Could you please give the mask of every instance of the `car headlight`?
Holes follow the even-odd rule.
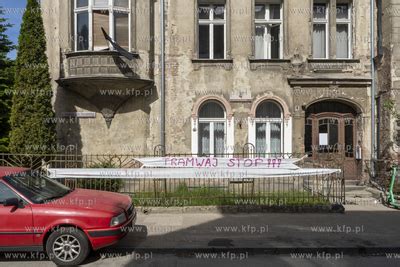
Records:
[[[119,225],[123,223],[127,220],[125,213],[121,213],[121,214],[117,216],[112,218],[110,224],[111,228],[112,227]]]

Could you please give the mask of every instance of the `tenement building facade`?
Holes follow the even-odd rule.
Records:
[[[65,145],[75,145],[82,154],[153,154],[153,148],[160,144],[160,126],[163,119],[161,110],[160,33],[165,33],[165,149],[167,153],[184,153],[215,156],[252,150],[260,155],[300,153],[309,155],[309,161],[327,165],[338,159],[342,160],[346,178],[356,179],[365,176],[364,160],[370,158],[371,130],[371,97],[370,0],[165,0],[165,30],[160,30],[160,0],[42,0],[44,20],[48,42],[47,47],[54,90],[54,106],[58,119],[57,124],[59,143]],[[129,51],[129,55],[120,52],[106,39],[102,29],[121,47]]]

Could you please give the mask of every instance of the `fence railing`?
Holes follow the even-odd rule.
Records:
[[[99,177],[87,179],[79,178],[58,180],[71,188],[80,188],[118,192],[130,195],[136,204],[142,206],[185,206],[208,205],[237,205],[296,206],[342,203],[345,201],[344,180],[341,172],[327,175],[311,175],[307,176],[295,175],[288,177],[254,178],[246,176],[242,178],[234,178],[213,176],[213,178],[158,179],[147,178],[127,179],[111,179]],[[142,165],[133,158],[153,157],[153,155],[91,155],[69,154],[43,155],[0,154],[0,166],[22,166],[37,169],[42,167],[51,168],[137,168]],[[221,157],[263,157],[298,158],[304,155],[296,154],[247,154],[237,153],[217,155]],[[173,157],[194,156],[191,154],[177,154],[165,155]],[[304,163],[299,162],[299,167]]]
[[[230,179],[232,178],[209,178],[161,179],[142,178],[136,179],[60,179],[60,181],[71,188],[80,188],[111,191],[122,193],[130,195],[136,204],[142,206],[159,206],[224,205],[238,205],[242,204],[255,205],[279,206],[294,205],[311,205],[339,203],[344,203],[344,181],[340,174],[332,174],[328,175],[319,175],[284,177]]]

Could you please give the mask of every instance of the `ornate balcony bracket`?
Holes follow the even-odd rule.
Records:
[[[67,52],[63,53],[62,62],[63,67],[58,84],[63,88],[75,92],[90,103],[97,108],[96,112],[100,112],[103,116],[109,129],[116,113],[124,103],[133,97],[137,98],[150,97],[152,96],[149,92],[153,93],[154,81],[147,79],[143,79],[140,77],[148,77],[148,72],[143,66],[145,65],[137,53],[133,53],[135,59],[129,60],[120,56],[117,51],[86,51],[82,52]]]
[[[125,102],[134,97],[139,98],[148,97],[152,97],[151,92],[153,92],[153,88],[154,82],[150,80],[145,80],[132,78],[102,77],[85,77],[87,78],[79,77],[81,78],[69,79],[60,79],[57,81],[61,87],[74,92],[86,100],[97,108],[96,112],[101,112],[109,129],[116,113]]]

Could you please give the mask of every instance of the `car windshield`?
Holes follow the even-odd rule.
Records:
[[[53,180],[46,177],[42,174],[34,171],[28,171],[4,177],[4,180],[11,186],[31,201],[36,204],[40,204],[49,201],[63,197],[73,191],[71,189]]]

